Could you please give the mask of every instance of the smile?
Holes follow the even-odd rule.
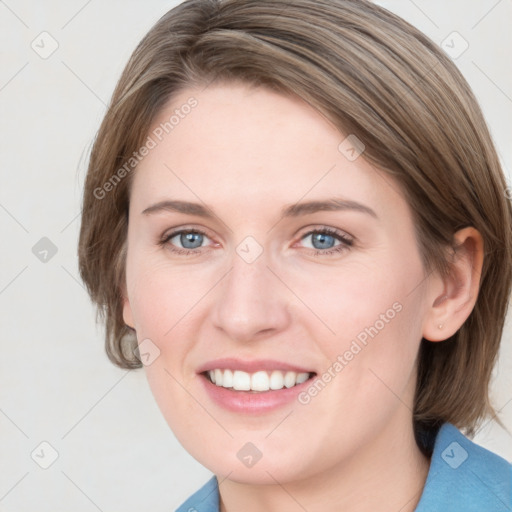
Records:
[[[313,376],[313,373],[275,370],[271,371],[260,370],[253,373],[249,373],[241,370],[221,369],[215,369],[204,372],[205,376],[214,384],[219,387],[230,388],[236,391],[243,391],[264,392],[272,390],[280,390],[284,388],[290,388],[303,383]]]
[[[317,373],[311,368],[277,359],[258,359],[222,358],[205,362],[196,369],[206,396],[217,406],[234,413],[259,415],[276,411],[285,406],[296,403],[297,395],[311,384]]]

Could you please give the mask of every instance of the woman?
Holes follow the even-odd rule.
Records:
[[[79,249],[81,275],[106,322],[106,350],[112,362],[125,369],[144,366],[152,392],[169,426],[188,452],[216,475],[178,511],[344,510],[427,511],[510,510],[511,464],[468,440],[482,420],[494,414],[488,398],[489,380],[499,347],[511,285],[511,209],[501,168],[477,102],[456,67],[432,42],[406,22],[370,2],[355,0],[240,1],[187,0],[166,14],[142,40],[122,74],[93,148],[85,186]]]

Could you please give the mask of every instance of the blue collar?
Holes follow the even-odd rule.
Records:
[[[430,512],[440,510],[448,512],[501,512],[512,511],[512,465],[504,459],[469,440],[453,424],[445,423],[440,429],[435,441],[430,468],[422,495],[415,512]]]
[[[467,439],[456,427],[449,423],[445,423],[441,427],[435,439],[429,472],[422,495],[415,512],[512,512],[512,465],[504,459]],[[205,485],[178,508],[175,512],[219,512],[219,491],[217,479],[214,475]]]

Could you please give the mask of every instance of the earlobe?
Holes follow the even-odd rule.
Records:
[[[454,253],[449,265],[450,270],[448,275],[444,277],[438,277],[438,286],[432,288],[432,296],[428,298],[431,304],[425,319],[423,330],[423,338],[434,342],[446,340],[457,332],[469,316],[475,305],[478,296],[484,253],[483,240],[480,233],[474,227],[467,227],[456,232],[454,236]]]

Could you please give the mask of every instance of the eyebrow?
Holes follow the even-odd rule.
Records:
[[[328,198],[330,199],[305,202],[287,205],[281,210],[281,217],[296,217],[315,213],[319,211],[354,211],[367,214],[378,220],[378,215],[369,207],[358,202],[339,198]],[[213,212],[212,208],[202,204],[178,200],[164,200],[150,206],[140,213],[146,215],[168,211],[188,214],[210,219],[216,217]]]

